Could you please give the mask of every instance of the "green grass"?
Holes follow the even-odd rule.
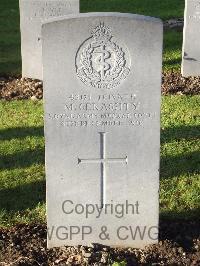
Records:
[[[180,71],[181,62],[182,58],[182,42],[183,36],[182,32],[178,32],[174,30],[168,30],[164,33],[163,56],[163,67],[165,71],[171,70]]]
[[[1,116],[0,145],[0,152],[1,156],[0,165],[0,224],[8,225],[18,222],[28,222],[37,220],[44,220],[45,214],[45,185],[44,162],[44,148],[43,125],[43,117],[42,102],[35,104],[29,101],[20,102],[14,101],[16,102],[1,102],[0,109]]]
[[[164,20],[171,18],[182,17],[183,15],[184,4],[184,0],[166,0],[162,1],[158,0],[141,0],[127,0],[81,0],[80,3],[81,8],[81,12],[97,12],[101,11],[108,12],[119,12],[128,13],[143,14],[143,15],[159,17]]]
[[[5,74],[20,74],[21,72],[20,38],[19,13],[18,0],[0,0],[0,5],[0,75]],[[134,13],[158,17],[164,20],[175,17],[183,17],[184,4],[184,0],[163,0],[165,1],[157,0],[87,0],[80,0],[81,12],[99,12],[103,11],[114,12],[112,11]],[[182,38],[182,33],[171,30],[164,35],[164,70],[174,69],[179,70],[180,69]]]
[[[42,101],[36,102],[26,100],[24,101],[0,102],[0,154],[1,158],[0,163],[0,226],[9,226],[20,222],[45,221],[45,184],[44,161],[43,110]],[[200,202],[200,177],[199,173],[200,159],[198,152],[200,146],[199,135],[199,112],[200,96],[165,96],[162,103],[161,144],[161,167],[160,200],[161,214],[169,216],[192,218],[197,218],[200,214],[199,210]]]
[[[10,73],[15,74],[20,73],[21,69],[20,38],[19,14],[18,2],[17,0],[1,0],[0,3],[0,73]]]
[[[199,114],[200,96],[168,96],[163,98],[162,113],[162,119],[161,124],[162,128],[161,141],[162,144],[161,149],[161,177],[160,200],[160,204],[162,213],[177,216],[187,217],[194,216],[199,217],[200,213],[200,155],[199,151],[200,145],[200,119]]]

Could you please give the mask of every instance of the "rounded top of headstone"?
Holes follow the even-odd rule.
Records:
[[[70,19],[86,18],[93,17],[117,17],[131,19],[136,20],[149,22],[163,24],[162,19],[153,17],[141,15],[128,13],[112,12],[89,12],[91,13],[86,13],[72,14],[64,16],[51,19],[47,20],[43,23],[43,25],[51,23],[56,22],[62,21]]]

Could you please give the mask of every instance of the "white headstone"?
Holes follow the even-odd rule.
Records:
[[[91,243],[100,243],[105,245],[143,247],[148,244],[157,243],[157,238],[159,210],[159,159],[160,137],[160,115],[162,48],[162,22],[157,19],[137,15],[112,13],[91,13],[72,16],[48,23],[43,25],[43,49],[45,117],[46,159],[47,193],[48,237],[48,247],[67,245],[87,245]]]
[[[185,12],[184,25],[183,48],[182,57],[182,69],[181,71],[183,76],[187,77],[190,76],[199,76],[200,74],[200,30],[199,32],[200,26],[200,1],[198,0],[186,0]]]
[[[20,0],[20,17],[21,39],[21,43],[22,65],[22,76],[25,77],[38,79],[42,79],[42,51],[41,30],[42,22],[51,18],[70,14],[79,12],[79,0]]]

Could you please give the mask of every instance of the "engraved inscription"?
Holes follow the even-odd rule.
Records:
[[[113,158],[107,158],[106,153],[106,132],[99,132],[100,136],[100,158],[96,158],[82,159],[78,158],[78,164],[89,163],[96,163],[100,164],[101,168],[101,174],[100,185],[101,189],[100,193],[101,203],[101,208],[103,208],[106,203],[106,164],[111,163],[123,163],[128,164],[128,158],[127,156],[123,157]]]
[[[148,111],[139,100],[135,94],[128,94],[99,94],[95,95],[91,94],[71,94],[67,96],[67,98],[63,104],[63,108],[62,113],[49,113],[47,118],[53,121],[57,121],[61,126],[66,127],[82,128],[85,127],[119,127],[125,126],[132,127],[140,127],[149,120],[154,120],[157,114]]]
[[[76,57],[76,71],[77,75],[84,84],[91,87],[95,88],[104,89],[111,89],[119,85],[128,75],[130,71],[131,62],[129,53],[127,48],[119,46],[116,42],[113,41],[113,37],[111,32],[109,28],[102,23],[96,27],[95,27],[91,33],[92,36],[83,43],[78,50]]]
[[[195,9],[194,13],[191,15],[189,15],[189,19],[198,20],[200,20],[200,1],[198,0],[199,1],[193,0],[191,4],[194,5],[194,9]]]
[[[29,17],[25,17],[25,18],[30,20],[39,19],[44,19],[53,17],[57,17],[61,16],[66,13],[66,14],[70,13],[71,7],[71,3],[68,1],[65,2],[61,1],[47,1],[49,2],[43,1],[37,1],[29,3],[28,1],[23,4],[26,5],[27,5],[31,13]],[[30,5],[31,3],[31,7],[30,9]]]

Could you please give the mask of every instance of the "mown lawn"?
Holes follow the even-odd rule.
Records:
[[[159,17],[164,20],[171,18],[182,17],[184,6],[184,0],[165,0],[163,1],[157,0],[105,0],[80,0],[81,13],[82,12],[121,12],[128,13],[143,14],[143,15]]]
[[[183,17],[184,4],[185,0],[163,0],[165,1],[157,0],[86,0],[80,0],[80,8],[81,12],[100,12],[104,11],[111,12],[123,12],[134,13],[158,17],[164,20],[171,18]],[[5,74],[21,74],[20,33],[19,18],[19,13],[18,0],[1,0],[0,5],[0,75]],[[164,70],[174,69],[176,70],[180,70],[182,39],[182,33],[171,30],[164,33]]]
[[[30,101],[15,101],[11,102],[0,102],[0,108],[1,120],[0,127],[0,170],[0,225],[9,225],[18,221],[27,222],[37,220],[44,220],[45,214],[45,209],[44,205],[45,199],[45,185],[44,162],[44,148],[43,125],[43,107],[41,102],[35,104]]]
[[[21,222],[41,221],[45,222],[45,184],[44,161],[43,111],[43,105],[42,101],[37,102],[27,101],[15,101],[9,102],[1,101],[0,104],[0,154],[1,158],[0,163],[0,226],[8,226]],[[168,217],[191,218],[198,218],[200,214],[199,208],[200,204],[200,174],[199,176],[200,159],[198,152],[200,145],[199,138],[199,122],[198,117],[200,100],[200,96],[165,96],[162,103],[161,146],[161,170],[160,205],[161,215],[167,215]]]

